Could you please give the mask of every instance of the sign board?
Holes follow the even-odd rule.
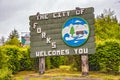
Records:
[[[29,32],[21,32],[21,40],[22,46],[25,46],[30,45],[30,37]]]
[[[95,47],[94,30],[94,8],[90,7],[88,8],[76,8],[75,10],[71,10],[58,12],[42,14],[38,13],[36,15],[32,15],[29,17],[30,23],[30,42],[31,52],[30,56],[33,57],[53,56],[66,55],[72,55],[87,54],[91,54],[95,53]]]

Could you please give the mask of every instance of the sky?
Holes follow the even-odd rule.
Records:
[[[0,0],[0,39],[3,36],[7,39],[11,31],[15,29],[19,32],[19,35],[21,35],[21,32],[29,32],[29,16],[32,15],[36,15],[37,12],[41,13],[41,14],[54,12],[58,12],[62,11],[71,10],[75,9],[75,7],[85,8],[90,7],[94,7],[95,11],[95,16],[99,15],[104,12],[102,11],[105,9],[109,9],[114,10],[115,13],[120,23],[120,0]]]

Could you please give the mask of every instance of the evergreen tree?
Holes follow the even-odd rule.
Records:
[[[7,45],[14,45],[19,46],[20,45],[20,41],[18,40],[19,36],[18,31],[15,29],[10,33],[9,38],[6,42]]]
[[[15,29],[10,33],[9,38],[9,39],[18,38],[19,38],[19,35],[17,30]]]
[[[73,34],[75,33],[73,26],[72,26],[70,30],[70,34],[72,35],[73,38]]]

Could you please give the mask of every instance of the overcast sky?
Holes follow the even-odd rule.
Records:
[[[83,8],[90,7],[94,7],[95,9],[95,16],[100,14],[102,13],[104,9],[108,9],[111,8],[111,10],[114,10],[116,15],[117,15],[118,20],[120,21],[120,0],[0,0],[0,37],[3,36],[6,38],[8,38],[9,33],[15,28],[19,33],[20,35],[22,31],[23,32],[29,32],[29,16],[32,15],[36,14],[37,12],[44,13],[54,12],[58,12],[62,11],[75,9],[75,7],[79,7]]]

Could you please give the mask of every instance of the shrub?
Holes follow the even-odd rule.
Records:
[[[89,57],[88,62],[89,60],[89,70],[92,71],[96,71],[100,70],[100,66],[98,62],[97,55],[98,54],[90,54]]]
[[[46,68],[49,69],[54,68],[58,68],[59,66],[64,64],[65,62],[65,56],[55,56],[49,57],[50,56],[46,57],[46,61],[45,59],[46,63]]]
[[[4,66],[8,67],[8,70],[9,68],[12,72],[13,73],[17,73],[18,71],[25,70],[29,70],[33,69],[33,60],[30,58],[29,53],[30,55],[29,48],[24,48],[15,46],[11,46],[8,45],[0,47],[0,55],[1,59],[0,63],[1,65],[0,64],[1,69],[3,65]]]
[[[99,63],[100,67],[101,70],[105,72],[114,73],[115,73],[115,74],[119,72],[120,60],[120,45],[118,41],[109,40],[108,42],[108,40],[103,43],[104,44],[99,44],[97,47],[97,51],[95,55],[96,55],[97,61]]]
[[[6,67],[2,69],[0,69],[0,80],[13,80],[13,76],[11,71]]]
[[[20,60],[20,62],[19,60],[21,67],[20,65],[20,70],[32,70],[34,66],[33,67],[34,62],[34,58],[30,58],[30,56],[29,47],[27,48],[21,48],[20,51],[21,55],[22,53]]]

